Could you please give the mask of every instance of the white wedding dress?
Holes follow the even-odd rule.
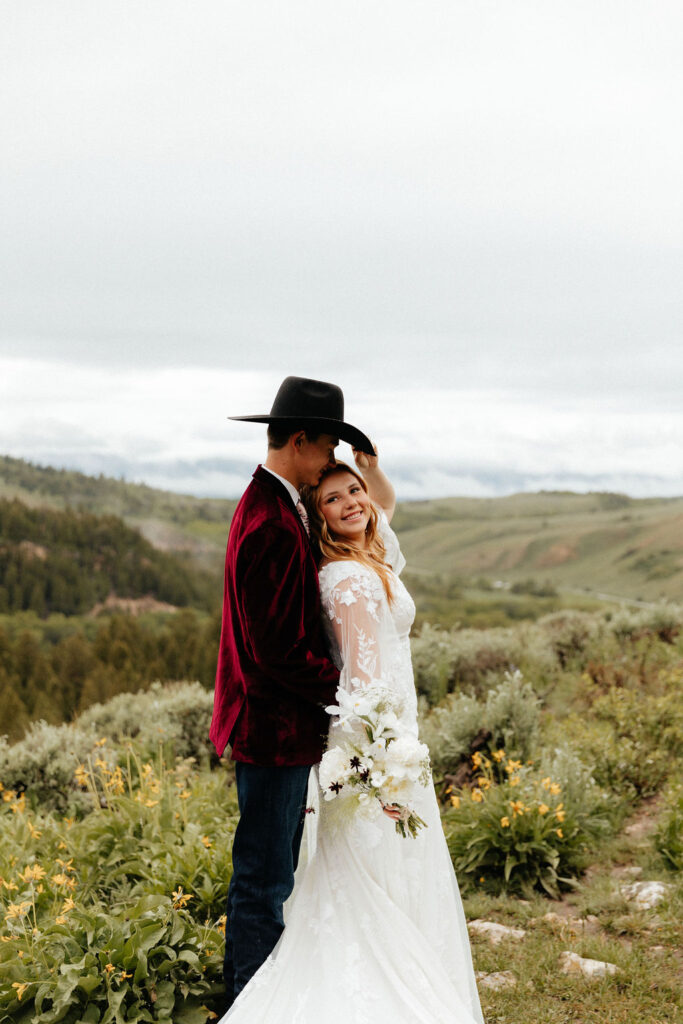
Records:
[[[344,813],[342,799],[320,800],[316,769],[311,772],[305,835],[295,888],[285,907],[285,931],[272,953],[220,1022],[243,1024],[483,1024],[462,903],[443,832],[433,786],[417,787],[411,805],[427,824],[415,839],[399,837],[391,820],[381,812],[374,821]],[[378,678],[404,699],[404,728],[417,734],[417,707],[408,636],[416,606],[397,575],[405,564],[396,537],[382,513],[379,526],[387,551],[387,561],[393,566],[391,607],[377,573],[352,560],[329,563],[320,570],[320,590],[332,655],[341,671],[340,685],[349,690]],[[330,728],[330,743],[335,743],[337,730]]]

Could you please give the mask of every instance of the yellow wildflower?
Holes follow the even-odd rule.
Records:
[[[525,807],[522,801],[518,800],[516,801],[510,801],[509,805],[513,811],[513,817],[520,816],[525,812]]]
[[[62,850],[66,850],[68,848],[66,843],[62,840],[63,841],[60,841],[58,845],[58,849]]]
[[[549,806],[544,803],[540,803],[538,807],[538,811],[539,815],[543,815],[547,814],[549,810]]]
[[[133,977],[133,974],[125,971],[122,971],[119,976],[118,979],[119,981],[123,981]]]
[[[473,802],[482,802],[484,798],[484,793],[483,795],[482,790],[475,786],[471,793],[471,798]]]
[[[56,863],[60,865],[65,872],[75,872],[75,868],[73,866],[73,858],[71,858],[66,861],[56,857]]]
[[[104,968],[105,971],[109,974],[111,974],[115,969],[114,965],[111,963],[107,963]]]
[[[179,795],[180,799],[184,799],[183,800],[187,799],[191,797],[191,792],[188,790],[183,790]]]
[[[96,741],[94,745],[96,748],[104,746],[107,742],[107,737],[102,737],[100,740]]]
[[[505,767],[505,771],[509,774],[511,774],[519,770],[522,766],[522,761],[510,759]]]
[[[194,898],[192,894],[183,893],[182,887],[179,887],[178,890],[174,891],[172,895],[174,909],[181,909],[185,907],[190,900]]]
[[[564,810],[558,809],[555,813],[555,817],[559,822],[563,822],[565,820],[566,814]]]
[[[482,763],[482,757],[481,753],[477,751],[472,756],[471,760],[474,767],[480,767]]]
[[[52,876],[52,881],[55,885],[60,886],[66,886],[70,882],[69,877],[63,873],[59,873]]]
[[[109,766],[101,757],[97,757],[94,762],[96,767],[100,769],[104,774],[111,774]]]
[[[503,749],[499,749],[494,751],[492,756],[499,764],[505,757],[505,752]]]
[[[17,919],[23,917],[28,911],[32,903],[26,901],[19,904],[10,903],[7,909],[6,919]]]
[[[65,915],[58,915],[55,919],[55,923],[59,925],[62,925],[67,923],[68,919]]]
[[[16,792],[13,790],[5,790],[2,794],[3,801],[9,803],[13,801],[16,796]]]
[[[202,1005],[201,1009],[206,1013],[208,1020],[214,1020],[218,1018],[218,1015],[213,1011],[209,1010],[206,1006]]]
[[[17,891],[17,886],[15,882],[11,881],[7,881],[3,878],[0,877],[0,883],[3,887],[9,891]]]
[[[66,897],[63,902],[61,913],[66,913],[73,909],[75,905],[75,901],[70,897]]]
[[[28,983],[13,982],[12,986],[16,991],[17,998],[20,1002],[28,986]]]
[[[452,793],[453,787],[454,786],[450,785],[446,788],[444,796],[445,795],[449,795]]]
[[[551,785],[551,781],[550,777],[546,777],[541,780],[541,784],[544,788],[548,789]]]
[[[79,786],[83,788],[87,788],[89,780],[89,775],[84,764],[79,764],[74,773],[74,777]]]
[[[476,779],[478,784],[484,791],[488,790],[491,786],[491,782],[489,778],[485,776],[481,776]]]
[[[485,878],[484,876],[480,876],[479,878],[479,882],[482,883],[484,882]]]
[[[212,848],[212,843],[209,837],[205,835],[206,836],[202,836],[201,841],[204,846],[208,849]]]
[[[561,828],[558,828],[554,830],[559,838],[563,838],[563,832]]]
[[[63,820],[69,830],[72,827],[75,821],[75,818],[71,818],[65,817]]]
[[[158,800],[146,799],[144,803],[146,807],[151,808],[157,805],[159,802]]]
[[[35,839],[39,839],[42,834],[40,830],[36,829],[30,821],[28,821],[27,824],[31,837]]]
[[[517,775],[513,776],[512,776],[508,779],[510,785],[514,787],[518,785],[520,781],[520,777]]]
[[[46,872],[38,863],[33,865],[28,865],[23,873],[18,876],[26,883],[33,881],[39,881],[46,876]]]
[[[25,808],[25,794],[23,791],[20,796],[16,798],[15,802],[12,804],[11,809],[13,813],[24,812]]]
[[[506,828],[510,826],[510,822],[509,817],[505,816],[500,819],[500,823],[502,828]]]
[[[559,795],[561,792],[561,786],[557,783],[552,783],[549,787],[549,792],[553,795]]]
[[[217,930],[223,933],[225,933],[227,918],[225,914],[218,918],[216,925]]]
[[[459,796],[451,795],[450,800],[451,805],[457,810],[460,806],[461,800]]]

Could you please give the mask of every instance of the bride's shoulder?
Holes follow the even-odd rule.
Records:
[[[319,580],[321,593],[325,596],[331,594],[341,588],[350,588],[352,592],[367,593],[383,586],[376,572],[368,566],[353,559],[340,559],[323,562],[319,568]]]

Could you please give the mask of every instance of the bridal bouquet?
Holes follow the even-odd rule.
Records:
[[[359,688],[350,693],[340,688],[337,692],[338,705],[332,705],[325,710],[337,720],[332,724],[345,735],[337,745],[329,747],[323,756],[319,768],[319,780],[326,800],[333,800],[343,792],[345,798],[354,800],[356,810],[374,817],[386,804],[399,808],[400,814],[395,830],[402,836],[415,837],[420,828],[427,824],[407,805],[416,784],[427,786],[430,781],[429,749],[414,736],[402,730],[399,720],[403,707],[399,698],[377,682],[363,688],[355,678],[351,683]]]

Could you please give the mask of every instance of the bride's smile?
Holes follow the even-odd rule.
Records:
[[[365,547],[365,533],[370,517],[370,498],[357,479],[352,473],[345,471],[332,473],[321,483],[320,509],[326,521],[329,531],[337,538],[356,547]]]

